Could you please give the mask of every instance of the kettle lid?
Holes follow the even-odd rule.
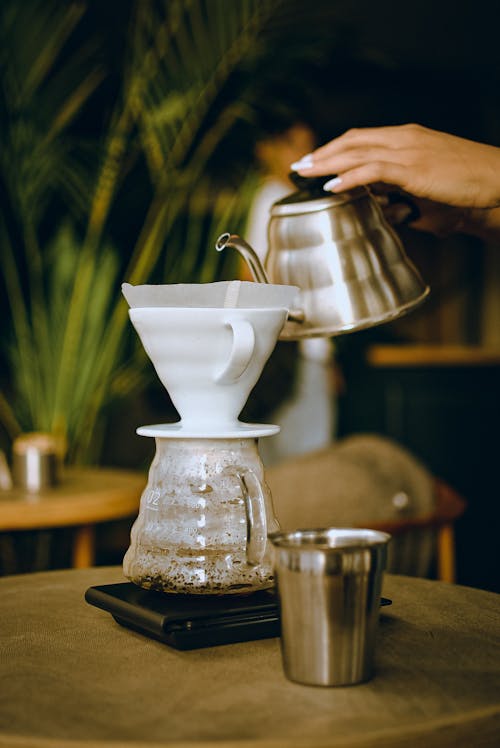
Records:
[[[298,212],[304,212],[317,211],[330,208],[334,205],[339,205],[360,197],[366,196],[368,191],[365,187],[359,187],[338,193],[325,192],[322,186],[336,175],[313,177],[304,177],[295,172],[290,172],[289,177],[298,190],[273,203],[271,215],[289,215]]]

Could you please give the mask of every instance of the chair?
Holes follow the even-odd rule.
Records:
[[[325,449],[287,459],[266,469],[266,479],[272,493],[277,517],[284,530],[309,527],[348,526],[368,527],[389,532],[392,536],[389,553],[388,571],[415,576],[435,576],[442,581],[455,582],[455,563],[454,522],[465,510],[465,501],[443,482],[433,477],[421,462],[407,450],[393,441],[377,435],[355,435],[339,441]]]

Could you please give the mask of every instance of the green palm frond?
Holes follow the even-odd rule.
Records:
[[[151,6],[139,5],[136,22],[134,55],[129,76],[129,89],[133,108],[151,169],[156,177],[158,169],[162,169],[164,174],[183,165],[198,137],[208,111],[229,76],[255,46],[259,44],[259,33],[269,18],[280,11],[281,0],[240,0],[236,3],[225,0],[199,0],[195,2],[163,2],[161,11],[153,11]]]
[[[283,0],[162,0],[134,3],[122,90],[114,97],[102,140],[90,147],[72,134],[72,126],[106,76],[99,55],[92,55],[95,44],[74,34],[87,10],[87,3],[32,0],[26,3],[5,0],[0,22],[0,60],[5,69],[0,108],[6,127],[0,147],[0,166],[8,199],[0,217],[1,272],[6,286],[11,327],[8,347],[12,384],[8,396],[0,393],[0,417],[11,434],[18,428],[54,431],[67,439],[71,461],[97,458],[99,424],[111,397],[122,397],[141,386],[146,359],[137,342],[131,343],[126,305],[119,292],[120,281],[145,282],[160,271],[165,282],[208,282],[231,270],[234,259],[213,250],[214,239],[224,229],[242,227],[254,184],[251,170],[236,189],[221,186],[205,170],[218,146],[237,123],[249,118],[248,106],[237,93],[226,99],[221,95],[232,76],[262,45],[262,29],[288,4]],[[148,200],[145,204],[136,240],[125,253],[119,253],[108,236],[118,198],[127,189],[130,164],[137,160],[146,167]],[[56,198],[59,209],[54,227],[47,231],[47,215]]]
[[[85,5],[81,2],[68,2],[61,7],[56,4],[33,0],[23,3],[6,0],[1,12],[2,45],[0,55],[0,60],[4,69],[4,79],[8,92],[8,96],[16,109],[22,108],[27,102],[31,102],[37,91],[46,81],[58,59],[61,51],[85,12]]]
[[[153,203],[146,225],[164,233],[171,228],[179,211],[186,207],[182,203],[191,200],[191,193],[200,182],[206,162],[226,133],[245,112],[243,103],[230,102],[211,123],[207,123],[206,116],[228,78],[258,41],[261,27],[273,13],[279,12],[280,0],[241,0],[235,3],[224,0],[193,0],[189,2],[165,2],[161,4],[161,12],[143,4],[138,5],[134,28],[134,47],[127,79],[127,99],[134,116],[160,204]],[[161,243],[148,241],[140,237],[127,271],[127,280],[140,283],[155,264],[162,249]]]
[[[62,373],[70,379],[71,393],[64,410],[57,408],[57,391],[53,384],[61,375],[63,343],[69,304],[80,253],[80,241],[69,225],[63,225],[47,248],[49,267],[46,277],[48,291],[46,307],[37,310],[38,317],[43,316],[43,326],[36,327],[33,321],[21,314],[15,315],[16,326],[11,355],[15,412],[22,428],[28,430],[34,428],[55,433],[65,437],[70,445],[71,457],[77,452],[86,416],[88,399],[100,386],[96,364],[99,359],[104,331],[103,321],[108,317],[115,302],[115,289],[118,282],[118,261],[116,252],[109,247],[105,247],[98,258],[95,256],[89,260],[88,272],[92,280],[92,296],[90,302],[81,308],[82,320],[82,332],[78,342],[79,355],[77,369]],[[9,270],[12,258],[10,252],[5,252]],[[44,337],[39,330],[48,330]],[[9,286],[15,291],[15,283]]]
[[[2,10],[0,29],[0,63],[3,73],[3,79],[1,108],[4,114],[3,136],[0,142],[0,166],[14,206],[23,222],[27,221],[36,225],[43,215],[50,197],[54,191],[54,178],[63,164],[76,173],[81,172],[68,140],[57,138],[81,110],[103,78],[103,70],[91,60],[96,45],[82,43],[68,56],[63,53],[85,12],[85,4],[81,2],[70,2],[63,4],[33,0],[23,3],[5,0]],[[78,186],[81,195],[87,194],[88,183],[83,178]]]

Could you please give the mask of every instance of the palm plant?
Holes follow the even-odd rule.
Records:
[[[5,384],[0,399],[0,418],[11,438],[20,430],[47,430],[67,441],[70,461],[95,459],[99,418],[111,396],[128,394],[141,380],[140,353],[127,344],[127,309],[119,297],[119,277],[134,283],[147,281],[162,256],[164,281],[211,281],[217,276],[219,259],[200,245],[229,223],[236,227],[245,213],[244,185],[236,192],[215,190],[203,170],[217,143],[245,111],[243,105],[232,99],[214,118],[210,111],[229,76],[257,42],[260,30],[280,3],[255,0],[228,3],[223,0],[167,0],[153,4],[135,3],[123,87],[96,158],[85,158],[90,151],[71,138],[71,122],[79,115],[103,79],[105,71],[93,63],[92,48],[86,42],[67,52],[86,7],[77,1],[63,7],[56,2],[6,3],[2,19],[2,50],[5,73],[2,102],[7,132],[0,151],[5,199],[1,217],[2,274],[8,298],[7,313],[12,326],[6,351],[10,385]],[[124,266],[108,235],[111,212],[133,161],[143,155],[148,168],[150,198],[135,245]],[[184,247],[165,245],[183,212],[190,216]],[[52,202],[59,200],[55,231],[47,227]]]
[[[58,430],[54,423],[54,377],[56,373],[60,331],[64,318],[63,299],[73,275],[74,244],[69,246],[70,233],[60,233],[48,246],[44,246],[41,228],[51,199],[57,194],[65,196],[68,212],[74,219],[86,210],[86,195],[89,179],[88,163],[78,158],[76,144],[62,136],[102,79],[104,72],[99,66],[89,64],[94,45],[82,45],[62,64],[58,64],[62,50],[73,34],[85,9],[74,2],[58,14],[53,7],[41,4],[17,6],[8,2],[2,8],[2,68],[4,72],[2,91],[3,138],[0,150],[3,195],[0,234],[2,254],[2,271],[8,303],[6,311],[12,326],[12,336],[8,336],[7,356],[14,388],[0,397],[0,412],[3,422],[11,437],[22,429]],[[63,239],[71,254],[64,256],[60,251]],[[37,24],[30,23],[30,11],[36,10]],[[67,94],[67,81],[77,81]]]

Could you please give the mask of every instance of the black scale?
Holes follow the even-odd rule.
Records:
[[[232,643],[280,636],[280,624],[278,600],[274,589],[255,592],[249,595],[199,596],[172,594],[142,589],[131,582],[89,587],[84,596],[88,603],[109,612],[120,625],[181,650],[186,650]],[[391,601],[382,597],[380,605],[390,605]]]

